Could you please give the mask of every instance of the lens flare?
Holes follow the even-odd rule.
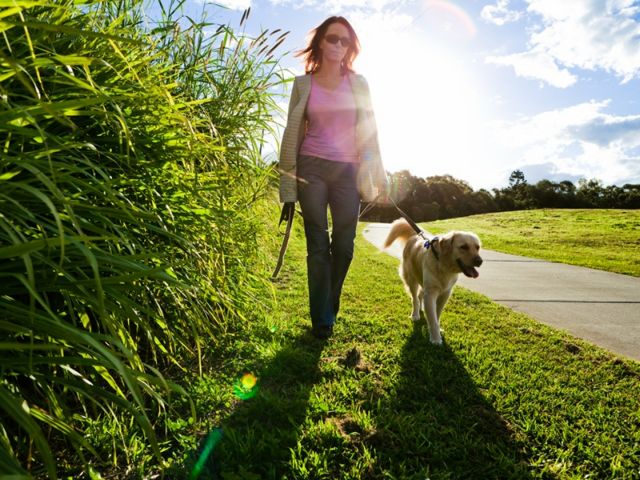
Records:
[[[477,28],[472,19],[466,11],[451,1],[443,0],[425,0],[423,4],[426,11],[426,16],[449,25],[450,27],[460,31],[468,38],[473,38],[477,33]]]
[[[258,392],[257,377],[250,373],[246,373],[236,382],[233,389],[234,395],[238,398],[242,400],[247,400],[254,397]]]
[[[194,466],[189,477],[189,480],[196,480],[201,474],[205,464],[207,460],[215,448],[222,438],[223,433],[221,429],[217,428],[209,433],[203,447],[202,451],[198,460]]]
[[[241,381],[243,388],[247,389],[251,389],[255,386],[257,382],[257,378],[253,375],[249,373],[246,373],[241,379]]]
[[[412,186],[413,176],[406,170],[401,171],[393,174],[389,177],[389,196],[397,203],[401,202],[413,191],[413,184]]]

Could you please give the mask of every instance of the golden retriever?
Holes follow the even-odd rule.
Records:
[[[440,345],[442,341],[439,322],[441,313],[461,272],[470,278],[476,278],[480,275],[476,269],[483,261],[479,254],[481,246],[478,236],[471,232],[453,231],[426,241],[417,234],[405,219],[401,218],[393,222],[389,233],[385,241],[384,248],[388,248],[396,240],[404,244],[403,253],[399,273],[413,302],[412,320],[420,321],[421,302],[427,319],[431,343]]]

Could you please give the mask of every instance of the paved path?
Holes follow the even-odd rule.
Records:
[[[640,278],[486,250],[482,252],[483,262],[478,279],[470,279],[460,275],[458,284],[485,295],[499,303],[526,314],[544,323],[567,331],[571,334],[601,346],[619,355],[640,361]],[[369,223],[363,233],[366,239],[381,249],[389,228],[389,224]],[[400,245],[394,244],[386,252],[401,258]]]

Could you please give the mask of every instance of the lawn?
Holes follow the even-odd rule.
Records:
[[[484,248],[509,253],[636,276],[640,276],[640,210],[585,210],[542,209],[477,215],[430,222],[420,226],[435,234],[456,229],[472,230],[482,238]]]
[[[204,377],[191,379],[191,393],[200,417],[196,424],[176,427],[175,437],[183,440],[173,448],[173,466],[164,472],[167,478],[273,479],[471,479],[602,478],[631,479],[640,477],[640,364],[617,357],[601,349],[543,325],[462,288],[457,288],[443,315],[444,345],[439,348],[428,343],[424,324],[414,328],[409,318],[410,302],[397,275],[397,260],[379,252],[358,235],[356,257],[345,286],[343,306],[334,335],[327,343],[314,339],[308,332],[304,246],[301,229],[297,223],[281,276],[274,285],[277,303],[270,317],[249,325],[246,333],[230,338],[225,352],[216,351]],[[245,392],[237,382],[246,372],[256,376],[258,386]],[[498,248],[489,237],[487,248]]]

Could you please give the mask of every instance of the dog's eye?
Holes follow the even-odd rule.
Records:
[[[465,244],[466,245],[462,245],[460,248],[463,250],[469,250],[469,246]]]

